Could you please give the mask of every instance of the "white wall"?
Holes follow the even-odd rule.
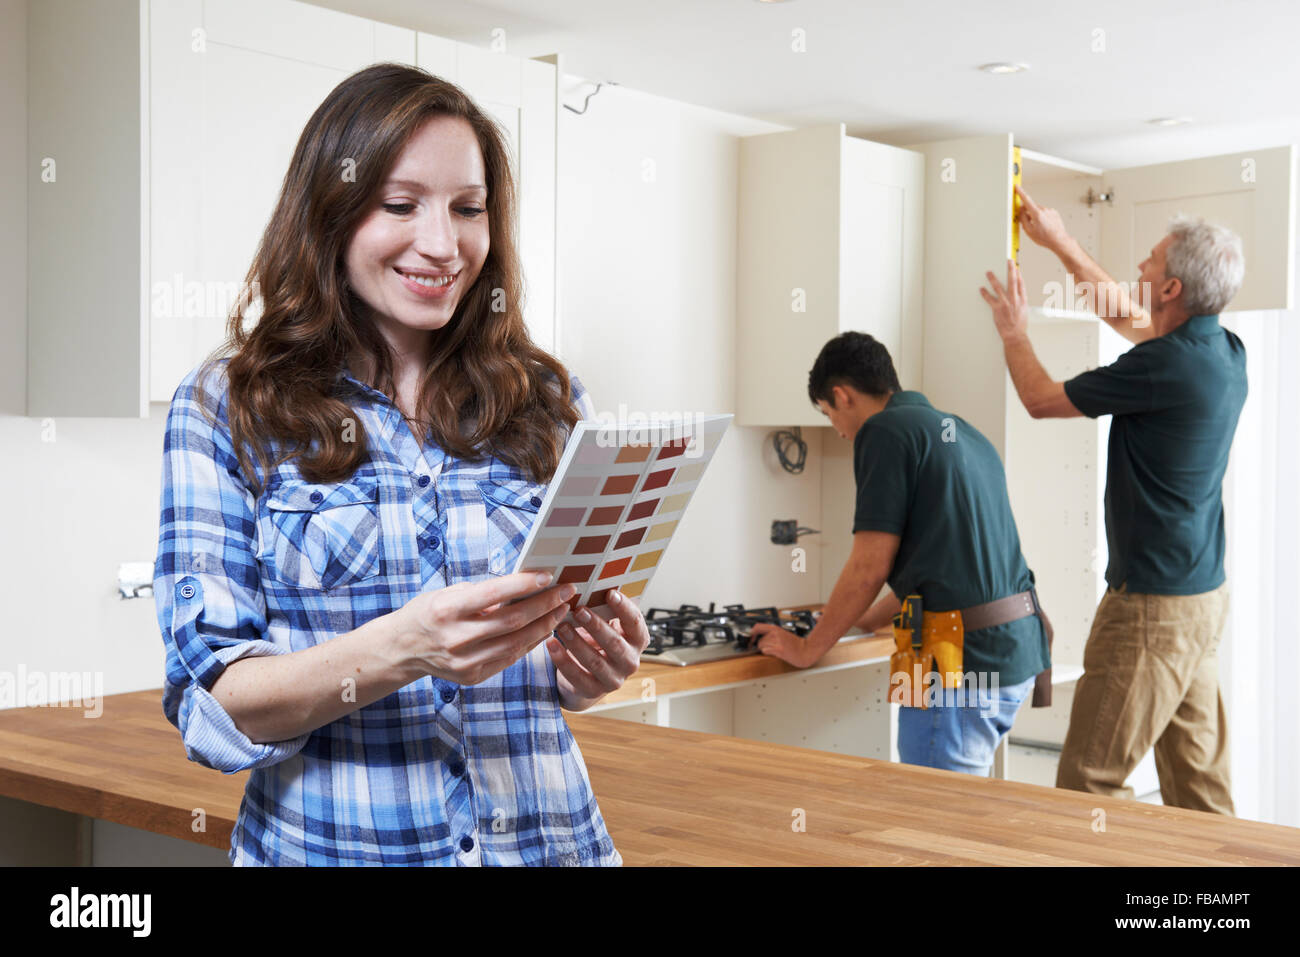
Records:
[[[735,293],[737,136],[783,129],[773,125],[608,85],[595,94],[582,116],[561,109],[559,170],[560,356],[589,388],[598,411],[618,416],[620,403],[639,413],[734,412],[736,338]],[[792,572],[791,550],[769,542],[771,520],[793,518],[805,526],[820,527],[820,442],[829,429],[805,429],[810,447],[805,471],[797,476],[782,471],[772,450],[769,430],[731,426],[646,595],[645,608],[692,603],[799,604],[821,600],[820,549],[815,535],[800,541],[807,551],[806,572]],[[578,77],[565,76],[563,100],[578,106],[594,86]],[[771,371],[806,379],[807,368]]]
[[[1300,434],[1296,422],[1300,391],[1294,371],[1300,363],[1300,304],[1291,310],[1226,314],[1222,322],[1242,339],[1247,353],[1248,394],[1236,432],[1224,488],[1226,536],[1225,568],[1229,590],[1229,621],[1220,652],[1220,684],[1227,716],[1234,802],[1237,816],[1300,827],[1300,706],[1293,688],[1300,669],[1300,486]]]

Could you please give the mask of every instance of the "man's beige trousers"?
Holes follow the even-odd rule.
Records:
[[[1226,622],[1229,594],[1226,582],[1214,591],[1186,596],[1142,594],[1109,588],[1099,605],[1084,652],[1085,673],[1077,682],[1068,730],[1058,767],[1057,786],[1129,799],[1135,795],[1124,783],[1147,751],[1153,748],[1163,804],[1233,816],[1226,717],[1218,682],[1218,646]]]

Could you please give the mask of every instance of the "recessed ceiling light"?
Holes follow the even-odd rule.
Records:
[[[1151,119],[1147,121],[1150,124],[1160,126],[1173,126],[1189,124],[1193,122],[1192,117],[1182,116],[1176,117],[1164,117]]]
[[[1030,68],[1028,64],[1022,63],[1000,62],[982,64],[979,69],[985,72],[993,74],[1007,74],[1028,71]]]

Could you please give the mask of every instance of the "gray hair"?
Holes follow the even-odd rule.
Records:
[[[1171,220],[1168,228],[1174,239],[1166,251],[1165,276],[1171,278],[1178,278],[1182,285],[1180,301],[1188,316],[1219,314],[1239,291],[1244,275],[1244,257],[1240,237],[1225,227],[1209,223],[1200,218],[1194,219],[1180,214]]]

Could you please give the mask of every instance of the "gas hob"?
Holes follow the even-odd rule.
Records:
[[[814,612],[807,610],[782,611],[774,607],[746,608],[742,605],[725,605],[720,610],[711,602],[707,610],[695,605],[682,605],[677,609],[652,608],[644,614],[650,636],[650,644],[642,653],[642,661],[680,666],[756,654],[758,648],[750,646],[751,629],[758,623],[778,624],[801,636],[808,634],[816,622]]]

